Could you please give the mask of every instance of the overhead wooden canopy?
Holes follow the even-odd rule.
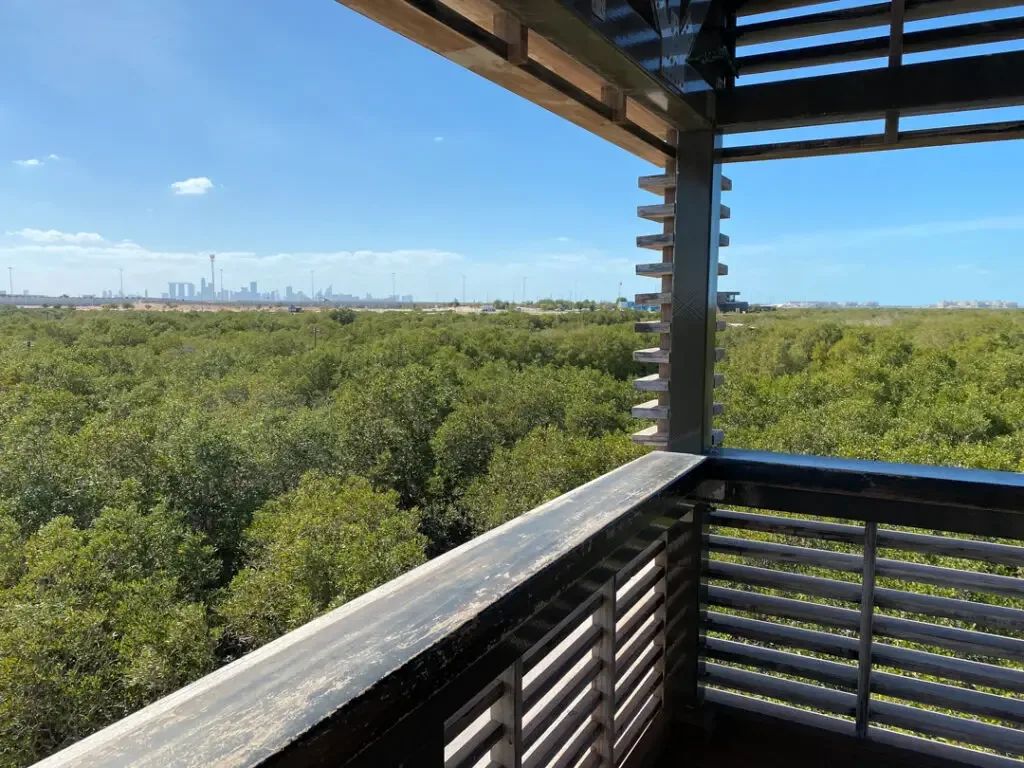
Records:
[[[885,133],[726,148],[718,154],[722,161],[736,161],[857,152],[1024,137],[1024,120],[901,132],[900,117],[1024,105],[1024,50],[957,57],[957,47],[1024,40],[1024,17],[963,22],[963,14],[1017,7],[1023,0],[892,0],[832,11],[818,11],[806,0],[459,0],[339,0],[350,7],[419,44],[659,166],[675,155],[670,132],[706,127],[727,134],[878,119],[885,119]],[[889,34],[850,41],[821,43],[817,36],[888,26]],[[808,76],[805,67],[836,66],[879,58],[879,67]],[[945,24],[935,29],[902,32],[905,22],[939,18]],[[903,54],[939,51],[942,60],[904,65]],[[785,72],[785,79],[745,85],[744,77]],[[743,48],[753,45],[780,48],[748,54]],[[785,18],[756,18],[782,9],[790,11]]]

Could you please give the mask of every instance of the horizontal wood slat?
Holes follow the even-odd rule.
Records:
[[[642,391],[653,391],[664,392],[668,390],[669,379],[661,377],[660,374],[655,373],[647,376],[638,378],[633,380],[633,385],[635,389]]]
[[[631,437],[632,441],[638,444],[651,446],[661,448],[667,447],[667,441],[668,437],[666,432],[661,432],[656,424],[646,428],[632,434]]]
[[[668,363],[670,355],[669,350],[654,347],[634,351],[633,356],[634,361],[638,362],[659,363]]]
[[[665,419],[669,418],[669,406],[666,404],[660,404],[656,398],[634,406],[631,410],[631,414],[633,418],[644,419]]]

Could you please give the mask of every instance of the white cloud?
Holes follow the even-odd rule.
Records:
[[[58,155],[54,153],[50,153],[47,158],[50,160],[56,161],[60,159]]]
[[[560,236],[555,238],[556,241],[562,243],[567,243],[571,241],[571,238],[564,236]]]
[[[182,181],[175,182],[170,185],[175,195],[204,195],[215,186],[210,179],[206,177],[195,177]]]
[[[10,236],[14,236],[37,243],[71,243],[76,244],[105,242],[103,237],[96,233],[81,232],[77,233],[67,233],[54,230],[43,230],[27,228],[16,231],[6,233]]]
[[[14,164],[23,167],[34,167],[39,166],[43,164],[39,159],[35,158],[30,158],[23,160],[13,160]]]
[[[436,143],[440,143],[444,142],[445,138],[442,136],[435,136],[432,140]]]

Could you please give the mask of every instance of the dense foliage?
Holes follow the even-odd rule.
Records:
[[[75,311],[0,311],[0,766],[19,766],[43,756],[450,548],[643,453],[627,437],[642,425],[629,418],[633,376],[650,372],[631,361],[631,350],[655,343],[633,333],[631,312],[472,315],[335,311],[320,313]],[[1024,316],[1012,312],[777,312],[737,317],[723,339],[727,349],[724,426],[730,446],[1017,470],[1024,466]]]

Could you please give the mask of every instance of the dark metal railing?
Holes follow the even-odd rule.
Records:
[[[46,766],[123,766],[390,765],[463,767],[489,764],[520,768],[587,765],[621,766],[655,746],[672,678],[696,683],[699,536],[694,535],[692,509],[682,501],[701,480],[705,457],[656,452],[632,462],[458,548],[353,601],[46,760]]]
[[[957,537],[953,532],[1024,539],[1024,477],[1012,474],[725,451],[708,463],[709,478],[698,491],[697,515],[704,527],[704,633],[701,672],[704,704],[712,708],[737,709],[846,734],[862,742],[878,742],[951,761],[974,765],[1019,765],[1024,752],[1024,580],[1024,545]],[[792,517],[792,513],[823,515],[833,520]],[[894,530],[893,523],[929,531]]]

